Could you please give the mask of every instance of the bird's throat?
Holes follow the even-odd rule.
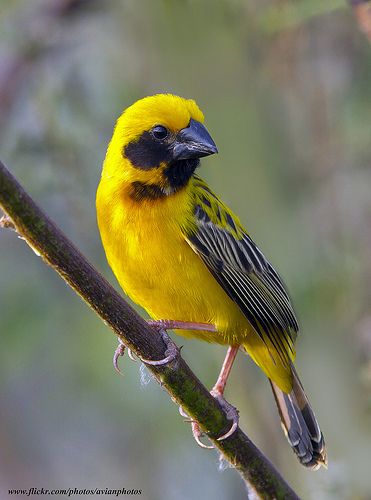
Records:
[[[164,171],[164,175],[173,191],[173,193],[187,185],[190,179],[199,165],[200,161],[199,159],[188,159],[186,160],[179,160],[175,162],[170,164]]]
[[[176,193],[185,187],[189,182],[199,164],[199,159],[192,159],[190,160],[180,160],[169,165],[163,170],[163,182],[160,184],[139,181],[135,181],[130,184],[130,198],[138,202],[145,200],[159,200]]]

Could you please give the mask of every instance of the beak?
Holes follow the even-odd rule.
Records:
[[[178,133],[175,144],[173,148],[173,158],[175,161],[179,160],[201,158],[218,152],[217,148],[213,140],[204,125],[195,120],[191,119],[188,127],[183,129]]]

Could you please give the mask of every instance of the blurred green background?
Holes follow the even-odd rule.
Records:
[[[137,98],[158,92],[170,92],[195,99],[205,113],[207,126],[221,153],[204,161],[200,172],[240,217],[256,241],[286,279],[303,329],[298,341],[297,366],[327,440],[330,468],[313,473],[300,466],[284,438],[268,381],[249,359],[240,354],[227,389],[226,398],[240,409],[242,427],[304,499],[371,499],[371,253],[371,49],[345,2],[304,0],[154,1],[0,0],[0,156],[31,194],[106,277],[118,287],[103,254],[95,219],[95,193],[107,144],[117,115]],[[197,448],[175,405],[138,363],[122,360],[123,378],[115,374],[111,362],[116,338],[64,283],[12,231],[0,231],[0,498],[7,498],[7,488],[125,487],[142,489],[142,499],[241,499],[246,495],[238,474],[219,463],[217,454]],[[177,338],[186,361],[208,387],[213,385],[225,353],[225,348]]]

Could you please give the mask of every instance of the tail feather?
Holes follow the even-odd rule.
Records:
[[[281,419],[282,426],[289,442],[300,462],[305,466],[314,470],[318,469],[322,465],[327,468],[327,456],[324,438],[317,421],[296,371],[292,365],[293,383],[293,387],[291,392],[287,394],[280,389],[274,382],[270,381],[278,409]]]

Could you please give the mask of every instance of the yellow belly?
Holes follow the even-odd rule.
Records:
[[[290,378],[288,370],[275,360],[275,347],[266,345],[255,332],[235,302],[231,300],[184,238],[180,229],[185,220],[179,220],[186,212],[183,204],[183,211],[170,217],[166,200],[146,207],[116,203],[108,202],[100,186],[97,197],[98,224],[108,261],[121,286],[134,302],[142,306],[153,319],[170,319],[182,321],[209,323],[216,326],[218,332],[208,332],[177,330],[176,333],[222,344],[235,345],[242,345],[258,365],[274,380],[282,387],[289,388]],[[185,200],[180,199],[177,206],[181,207]]]
[[[227,295],[215,280],[202,261],[180,234],[164,223],[159,228],[159,220],[155,226],[142,218],[140,222],[136,220],[120,226],[121,237],[114,231],[101,231],[103,241],[108,261],[123,289],[132,300],[143,307],[153,319],[173,319],[183,321],[213,323],[218,329],[217,333],[181,330],[176,332],[188,336],[196,336],[205,340],[226,344],[240,344],[243,332],[250,332],[250,326],[236,305]]]

